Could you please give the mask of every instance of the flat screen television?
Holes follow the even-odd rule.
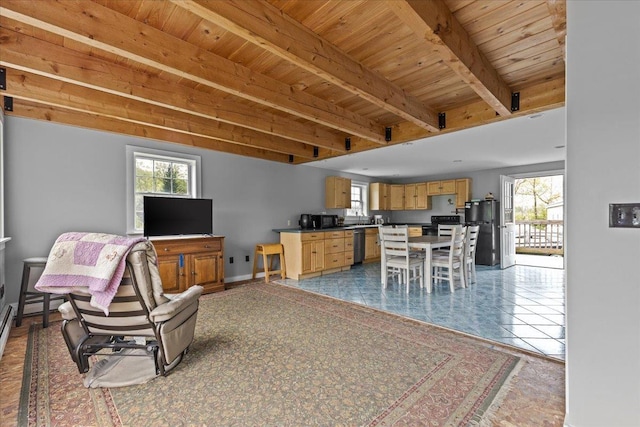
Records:
[[[154,197],[144,196],[144,236],[148,237],[155,236],[182,235],[211,235],[213,232],[213,222],[212,199],[206,199],[180,198],[162,197]]]

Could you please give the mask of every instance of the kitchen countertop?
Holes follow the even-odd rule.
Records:
[[[303,233],[333,231],[350,230],[368,228],[378,227],[380,225],[374,224],[370,224],[368,225],[347,225],[339,227],[330,228],[322,229],[300,229],[299,227],[293,228],[288,228],[272,229],[273,232],[280,233]],[[389,225],[403,225],[414,226],[416,227],[426,225],[431,225],[424,223],[406,223],[399,224],[393,223]]]
[[[290,228],[272,229],[272,231],[279,233],[300,233],[321,232],[325,232],[351,230],[362,228],[367,228],[378,227],[378,225],[345,225],[347,226],[329,228],[321,229],[301,229],[298,227],[294,228]]]

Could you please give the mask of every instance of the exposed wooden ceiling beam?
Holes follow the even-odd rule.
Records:
[[[244,39],[344,89],[365,99],[379,107],[430,131],[435,132],[439,130],[437,113],[429,109],[417,99],[406,94],[403,89],[384,78],[316,34],[269,3],[252,0],[227,1],[185,0],[171,0],[176,4]]]
[[[13,111],[4,113],[5,115],[53,122],[90,129],[98,130],[144,138],[209,149],[233,154],[286,163],[289,159],[288,155],[250,147],[226,143],[196,136],[119,120],[112,118],[55,107],[48,106],[21,99],[15,99],[13,105]]]
[[[385,145],[383,127],[366,118],[286,84],[255,72],[243,66],[199,48],[189,43],[171,36],[159,30],[95,3],[60,0],[56,2],[30,2],[19,0],[3,0],[0,7],[0,14],[10,18],[131,60],[178,76],[288,113],[344,132],[348,135],[355,135]]]
[[[0,38],[3,50],[0,59],[0,65],[30,72],[141,101],[210,119],[267,133],[274,136],[286,138],[344,153],[344,139],[322,128],[315,129],[293,121],[286,121],[267,112],[260,112],[232,99],[225,99],[223,104],[209,94],[150,75],[134,71],[126,67],[12,31],[6,28],[0,27]]]
[[[272,136],[218,122],[214,122],[187,114],[129,99],[22,71],[6,68],[6,95],[13,97],[56,107],[60,107],[80,112],[84,112],[144,125],[234,144],[252,146],[263,149],[307,158],[314,159],[313,147],[298,142],[279,139]]]
[[[447,127],[440,132],[448,133],[483,125],[515,117],[520,117],[561,107],[565,105],[565,78],[559,78],[554,80],[529,87],[520,90],[521,96],[520,110],[509,117],[496,116],[495,111],[485,101],[480,101],[458,107],[445,111]],[[391,127],[394,136],[392,145],[401,144],[405,142],[419,140],[440,134],[428,132],[412,123],[405,122]],[[378,148],[374,143],[357,138],[352,138],[352,152],[358,152]]]
[[[392,9],[397,16],[428,44],[429,48],[438,54],[446,64],[488,104],[499,114],[503,116],[511,116],[511,90],[486,58],[480,51],[467,33],[442,0],[392,0]]]

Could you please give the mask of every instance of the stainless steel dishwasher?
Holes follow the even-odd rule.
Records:
[[[363,262],[364,258],[365,244],[365,228],[356,228],[354,231],[354,264],[358,264]]]

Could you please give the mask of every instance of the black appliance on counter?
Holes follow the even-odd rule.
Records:
[[[465,217],[466,225],[480,225],[476,251],[476,264],[482,265],[493,266],[500,263],[500,253],[499,202],[495,200],[484,200],[480,201],[471,201],[465,203]]]
[[[305,214],[301,214],[299,222],[301,229],[310,229],[314,230],[319,229],[325,229],[338,227],[338,215],[328,215],[324,214],[318,215]]]
[[[323,214],[319,215],[313,215],[312,220],[314,224],[316,229],[321,229],[334,228],[338,226],[338,215],[330,215]]]
[[[300,228],[304,230],[305,229],[313,229],[312,216],[311,214],[302,214],[300,215],[299,224]]]
[[[449,225],[454,225],[461,224],[461,220],[459,215],[435,215],[431,217],[431,225],[422,225],[422,235],[429,235],[438,236],[438,224]]]

